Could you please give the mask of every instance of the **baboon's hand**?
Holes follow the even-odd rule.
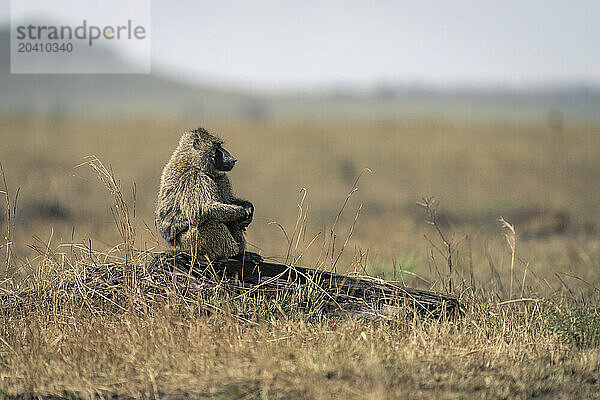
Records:
[[[247,215],[247,217],[240,223],[243,227],[247,227],[252,221],[253,219],[254,207],[252,203],[248,201],[244,201],[242,205],[246,211]]]
[[[236,216],[237,216],[236,221],[243,221],[247,219],[248,217],[248,212],[246,208],[242,206],[232,206],[235,208]]]

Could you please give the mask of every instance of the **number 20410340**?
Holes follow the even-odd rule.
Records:
[[[34,52],[41,53],[48,53],[67,52],[69,53],[73,51],[73,43],[29,43],[21,42],[17,44],[17,49],[19,53],[30,53]]]

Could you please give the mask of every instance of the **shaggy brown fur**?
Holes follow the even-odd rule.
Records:
[[[170,245],[177,249],[199,255],[205,255],[212,259],[232,257],[242,254],[245,249],[244,230],[251,220],[253,207],[250,203],[234,196],[230,182],[226,174],[215,167],[215,150],[223,141],[203,128],[199,128],[185,132],[162,173],[155,218],[157,230]]]

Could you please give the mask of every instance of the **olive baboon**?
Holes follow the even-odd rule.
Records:
[[[226,150],[222,148],[223,141],[203,128],[184,131],[177,147],[165,167],[162,173],[155,218],[157,230],[167,242],[177,250],[189,251],[193,254],[208,256],[211,260],[223,258],[244,256],[245,247],[244,230],[252,222],[254,208],[251,202],[234,197],[230,182],[226,172],[231,170],[237,160]],[[248,253],[252,261],[257,262],[261,258],[253,253]]]

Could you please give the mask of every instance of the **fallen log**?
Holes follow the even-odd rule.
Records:
[[[326,294],[328,300],[326,305],[327,311],[335,313],[350,312],[366,318],[414,313],[435,318],[460,316],[463,312],[459,301],[453,296],[430,291],[410,288],[396,282],[390,282],[368,277],[362,277],[337,274],[321,270],[262,261],[257,263],[245,260],[231,259],[208,262],[204,259],[194,259],[188,254],[180,252],[164,252],[156,254],[150,264],[151,269],[175,270],[184,271],[195,277],[205,278],[207,274],[219,276],[231,281],[237,281],[243,284],[267,290],[277,291],[291,286],[300,287],[311,285]]]
[[[397,317],[406,318],[417,315],[434,318],[452,318],[462,315],[463,309],[455,296],[407,287],[398,282],[390,282],[370,277],[341,275],[317,269],[293,266],[264,261],[252,262],[258,255],[251,253],[249,260],[228,259],[209,262],[203,258],[194,259],[188,253],[168,251],[157,253],[145,253],[134,263],[80,264],[62,272],[55,283],[43,289],[27,289],[0,293],[0,313],[25,312],[50,305],[61,308],[59,298],[68,301],[79,298],[95,313],[117,310],[126,311],[131,305],[142,314],[153,301],[168,301],[174,294],[186,302],[195,302],[201,296],[229,293],[229,300],[245,296],[254,296],[254,304],[263,305],[268,302],[281,310],[282,299],[287,299],[285,306],[290,311],[296,310],[308,314],[321,313],[331,315],[345,315],[349,314],[368,319],[375,319],[383,317]],[[142,296],[138,296],[131,297],[132,292]],[[105,307],[95,307],[102,303]]]

